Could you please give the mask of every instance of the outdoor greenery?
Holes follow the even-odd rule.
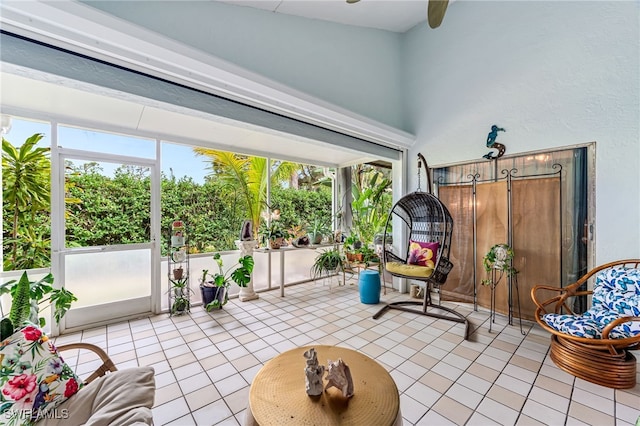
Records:
[[[6,139],[2,138],[2,173],[3,195],[3,235],[4,269],[24,269],[36,267],[49,262],[50,240],[50,230],[48,224],[48,215],[42,213],[49,210],[50,202],[50,170],[49,149],[35,146],[44,137],[39,132],[29,137],[18,149]]]
[[[305,230],[309,233],[321,230],[327,234],[331,233],[331,190],[323,179],[321,168],[279,161],[271,161],[272,176],[270,205],[266,206],[266,171],[268,166],[265,158],[251,157],[207,149],[193,148],[197,154],[210,159],[210,173],[202,183],[187,177],[161,176],[161,204],[162,254],[167,255],[171,222],[179,219],[186,223],[191,253],[234,250],[243,220],[251,218],[256,236],[264,224],[260,217],[266,212],[280,210],[279,227],[291,235],[301,236]],[[91,162],[79,164],[68,162],[65,166],[66,243],[68,247],[140,243],[149,241],[151,237],[150,202],[150,170],[144,167],[121,166],[110,176],[103,172],[100,164]],[[51,164],[48,149],[36,146],[44,135],[35,133],[18,147],[3,138],[3,270],[29,269],[50,266],[51,234],[50,207],[51,203],[50,182]],[[371,245],[375,234],[382,231],[391,203],[391,183],[388,171],[365,165],[353,166],[353,227],[347,231],[356,235],[365,246]]]
[[[147,168],[124,166],[119,167],[112,176],[105,176],[98,162],[78,165],[69,162],[66,166],[66,238],[68,246],[93,246],[147,242],[150,238],[150,176]],[[12,270],[45,267],[50,266],[50,168],[49,149],[35,146],[43,135],[35,134],[17,148],[3,138],[3,236],[4,270]],[[252,214],[247,205],[247,200],[231,178],[223,175],[230,171],[212,166],[216,170],[202,183],[195,182],[190,178],[161,177],[161,200],[162,254],[168,253],[168,236],[172,222],[178,218],[187,224],[191,252],[206,252],[234,250],[243,220]],[[329,188],[319,185],[314,188],[308,177],[303,184],[310,190],[300,191],[287,185],[290,176],[284,174],[281,181],[275,181],[272,188],[271,203],[282,211],[280,222],[284,229],[302,225],[303,218],[316,214],[330,217],[331,196]]]
[[[391,180],[388,176],[388,172],[369,166],[361,165],[354,168],[352,190],[353,199],[351,205],[353,220],[351,232],[357,240],[361,241],[365,247],[372,245],[376,234],[383,232],[392,203]]]

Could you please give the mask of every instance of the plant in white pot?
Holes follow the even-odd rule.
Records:
[[[508,277],[516,275],[519,272],[511,265],[514,258],[514,250],[507,244],[502,243],[492,246],[483,258],[483,265],[488,277],[482,280],[481,284],[494,288],[501,280],[504,275]]]
[[[209,274],[208,270],[203,270],[200,285],[203,303],[207,311],[222,308],[228,301],[228,289],[233,281],[240,287],[246,287],[251,280],[251,276],[254,266],[254,259],[250,254],[239,258],[236,269],[229,268],[225,271],[223,267],[223,261],[220,253],[214,253],[213,258],[217,265],[218,269],[218,273],[214,274]]]

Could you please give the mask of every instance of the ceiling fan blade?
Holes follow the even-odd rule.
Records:
[[[350,4],[355,3],[356,3],[361,0],[346,0],[346,2]]]
[[[433,29],[438,28],[441,24],[443,20],[448,4],[448,0],[429,0],[428,5],[427,14],[429,26]]]

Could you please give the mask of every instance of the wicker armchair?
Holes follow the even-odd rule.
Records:
[[[154,371],[152,367],[135,367],[118,370],[105,351],[94,345],[86,343],[74,343],[57,346],[58,352],[79,351],[90,351],[98,355],[102,363],[91,375],[84,380],[84,385],[80,390],[58,406],[54,414],[38,422],[38,426],[65,426],[71,424],[109,425],[114,426],[153,424],[152,413],[151,409],[154,403],[155,389]]]
[[[551,333],[551,358],[558,367],[572,375],[603,386],[619,389],[633,388],[636,383],[636,358],[629,351],[640,349],[640,259],[631,259],[612,262],[594,268],[576,282],[563,288],[539,285],[531,289],[531,296],[536,305],[535,318],[541,327]],[[574,296],[592,295],[592,308],[583,314],[575,314],[570,306]],[[596,278],[593,291],[580,288],[592,277]],[[551,298],[543,299],[555,293]]]
[[[108,373],[117,371],[117,368],[106,352],[99,347],[88,343],[74,343],[58,346],[57,348],[59,352],[71,350],[88,350],[98,355],[103,362],[91,375],[84,380],[84,385],[88,384],[99,377],[101,377]]]

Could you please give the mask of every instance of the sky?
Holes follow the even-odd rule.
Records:
[[[93,151],[150,159],[155,158],[155,141],[151,140],[124,136],[67,127],[59,125],[58,144],[65,148]],[[191,147],[166,142],[162,142],[161,147],[161,169],[166,176],[170,176],[172,170],[176,179],[189,175],[195,182],[202,183],[208,173],[207,164],[203,158],[195,155]],[[24,141],[35,133],[43,133],[45,137],[40,141],[39,146],[51,146],[51,129],[49,124],[30,121],[13,118],[10,130],[4,137],[15,146],[20,146]],[[105,175],[111,175],[120,164],[101,163]],[[84,161],[71,159],[77,166]]]

